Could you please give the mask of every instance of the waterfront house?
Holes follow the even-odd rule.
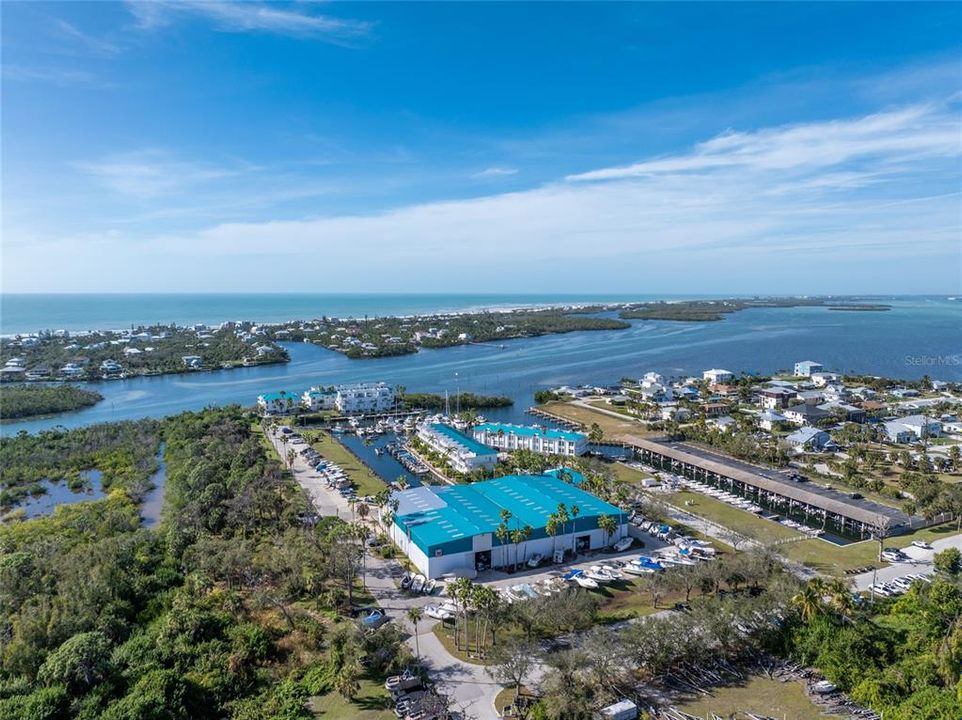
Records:
[[[734,376],[732,372],[722,369],[717,369],[713,368],[703,372],[703,379],[709,381],[710,384],[714,384],[725,383],[731,380]]]
[[[796,362],[794,366],[794,375],[798,377],[803,376],[808,377],[815,373],[820,372],[823,368],[822,364],[809,360]]]
[[[394,388],[383,382],[367,383],[345,384],[336,386],[337,395],[335,402],[336,408],[341,412],[347,414],[370,413],[382,413],[392,409],[396,401]]]
[[[511,451],[523,449],[539,454],[550,455],[580,456],[587,452],[588,446],[587,436],[575,432],[538,426],[528,426],[491,422],[478,425],[473,430],[473,438],[483,444],[500,450]]]
[[[199,369],[202,365],[202,357],[197,355],[189,355],[181,357],[184,366],[190,369]]]
[[[837,374],[824,372],[814,372],[810,374],[811,383],[816,387],[823,387],[830,383],[838,381],[839,377]]]
[[[106,379],[118,377],[123,373],[123,368],[120,363],[112,359],[108,359],[101,362],[100,369],[102,378]]]
[[[298,395],[283,390],[277,392],[261,394],[257,399],[257,404],[261,413],[265,415],[272,415],[287,414],[293,412],[300,404],[300,399]]]

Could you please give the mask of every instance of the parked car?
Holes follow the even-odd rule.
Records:
[[[924,540],[916,540],[912,541],[911,545],[918,548],[925,549],[932,549],[932,545]]]
[[[544,559],[544,555],[540,553],[535,553],[527,562],[528,567],[532,568],[536,568],[542,563]]]

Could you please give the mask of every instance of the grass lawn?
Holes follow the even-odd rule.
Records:
[[[640,471],[625,464],[617,461],[610,466],[617,480],[633,483],[640,483],[643,479],[654,477],[648,473]]]
[[[473,618],[469,618],[467,638],[467,643],[465,643],[463,626],[459,625],[458,631],[461,636],[461,649],[458,649],[455,643],[453,631],[453,624],[439,621],[431,630],[449,654],[463,662],[479,665],[489,664],[477,656],[478,645]],[[499,642],[503,641],[511,632],[502,629],[498,635]],[[490,648],[490,631],[484,641],[483,647]]]
[[[778,718],[789,718],[793,720],[822,720],[836,716],[822,715],[820,708],[808,699],[801,684],[797,682],[782,682],[761,677],[753,677],[741,685],[716,688],[711,696],[697,696],[677,705],[684,712],[698,716],[704,717],[710,712],[725,718],[731,717],[743,718],[745,712]]]
[[[315,717],[327,720],[395,720],[395,716],[391,708],[389,694],[384,688],[382,683],[363,678],[360,682],[360,691],[353,701],[348,701],[335,692],[322,696],[316,696],[309,699],[309,706]]]
[[[811,539],[779,546],[778,550],[787,557],[821,572],[840,574],[846,570],[872,565],[882,567],[888,564],[878,560],[878,542],[869,540],[842,546],[837,546],[820,539]],[[885,541],[885,546],[903,548],[909,545],[915,540],[933,541],[953,535],[957,532],[955,522],[945,524],[890,538]]]
[[[353,482],[359,496],[374,495],[385,488],[385,483],[344,446],[338,442],[326,431],[304,431],[302,434],[309,439],[313,447],[320,453],[322,457],[339,465]]]
[[[611,439],[619,435],[628,433],[638,435],[644,435],[649,434],[641,423],[628,418],[621,420],[605,413],[595,411],[587,407],[572,404],[566,402],[556,401],[538,407],[553,414],[584,425],[588,429],[593,423],[597,423],[603,431],[605,439]]]
[[[683,511],[693,514],[755,539],[764,544],[786,539],[802,537],[801,533],[773,521],[761,518],[753,514],[712,498],[703,494],[683,490],[667,496],[668,501]]]
[[[602,604],[597,615],[597,622],[601,623],[618,622],[632,618],[646,616],[670,608],[676,603],[684,600],[684,594],[675,592],[661,594],[658,608],[652,607],[650,595],[642,589],[641,583],[636,579],[630,580],[626,579],[622,581],[604,586],[590,592],[602,598]],[[693,592],[692,597],[697,594]]]

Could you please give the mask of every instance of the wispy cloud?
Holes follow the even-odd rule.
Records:
[[[649,160],[622,167],[607,168],[568,176],[568,181],[593,181],[687,173],[709,172],[737,168],[748,171],[790,173],[822,171],[848,163],[876,161],[882,158],[891,165],[908,160],[917,160],[935,155],[944,157],[958,154],[960,141],[958,116],[922,105],[858,118],[780,127],[750,132],[729,131],[697,146],[691,153]]]
[[[512,176],[518,174],[518,169],[512,167],[492,166],[471,175],[472,178],[480,179],[483,178],[494,178]]]
[[[370,23],[348,19],[343,19],[307,11],[304,6],[286,6],[256,2],[225,2],[218,0],[181,0],[173,1],[157,0],[150,2],[129,2],[127,6],[136,19],[139,27],[149,29],[166,26],[183,17],[192,16],[207,20],[217,29],[224,32],[242,32],[264,33],[306,38],[316,38],[333,42],[345,42],[364,37],[371,29]]]
[[[75,86],[80,86],[92,88],[110,88],[111,84],[102,80],[94,73],[80,69],[49,66],[45,67],[28,67],[20,65],[2,65],[2,75],[5,80],[27,82],[31,81],[49,83],[62,87]]]
[[[58,18],[56,21],[57,28],[66,36],[80,45],[87,51],[95,55],[106,57],[114,56],[122,52],[123,48],[118,44],[105,38],[97,37],[80,30],[78,27],[62,19]]]
[[[208,163],[186,161],[172,157],[164,151],[150,149],[114,155],[100,160],[75,164],[77,170],[96,179],[109,189],[120,194],[143,200],[152,199],[175,194],[187,194],[206,184],[234,176],[241,172],[240,168],[218,167]]]

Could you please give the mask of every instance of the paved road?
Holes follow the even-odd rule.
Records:
[[[931,574],[933,570],[933,558],[935,554],[950,547],[954,547],[962,550],[962,533],[937,540],[932,543],[933,549],[928,550],[911,546],[904,548],[904,552],[912,559],[907,562],[893,563],[874,572],[863,573],[854,577],[855,589],[867,591],[872,582],[885,583],[907,574]]]
[[[439,599],[422,596],[413,596],[400,590],[398,581],[403,574],[403,567],[395,560],[388,561],[369,553],[365,560],[364,582],[378,603],[410,636],[408,643],[412,651],[419,649],[422,663],[439,685],[442,691],[452,697],[456,707],[465,711],[468,717],[484,720],[496,717],[494,710],[494,698],[503,687],[493,681],[482,666],[463,662],[450,655],[433,633],[433,628],[439,622],[425,616],[418,625],[416,642],[414,625],[407,619],[408,608],[415,606],[422,607]],[[290,469],[294,478],[309,496],[318,514],[325,516],[336,516],[349,520],[354,516],[350,503],[335,490],[328,488],[323,477],[298,454]],[[267,430],[267,437],[282,458],[286,458],[289,447],[298,451],[306,445],[285,445],[281,440],[281,433]]]

